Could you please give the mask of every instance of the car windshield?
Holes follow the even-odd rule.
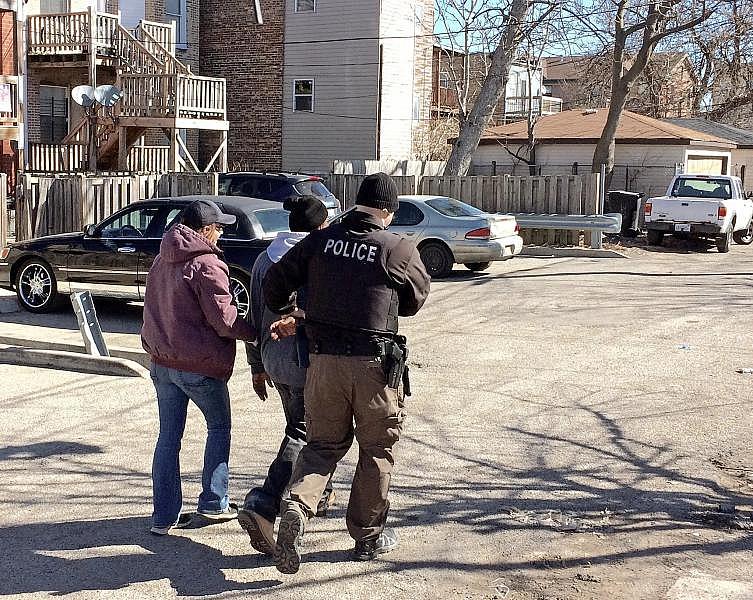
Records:
[[[311,195],[323,198],[332,195],[326,186],[318,180],[305,180],[296,183],[294,186],[299,193],[303,195]]]
[[[288,215],[290,214],[286,211],[281,209],[264,209],[253,212],[261,226],[263,231],[263,238],[275,237],[278,232],[289,231]]]
[[[462,217],[479,216],[485,214],[481,210],[459,201],[452,198],[442,197],[427,199],[425,203],[433,209],[446,216],[455,217]]]
[[[732,199],[732,190],[730,180],[715,178],[678,178],[675,183],[672,190],[671,196],[676,197],[704,198],[725,199]]]

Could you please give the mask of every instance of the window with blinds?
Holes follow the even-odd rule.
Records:
[[[48,144],[60,143],[67,135],[69,131],[69,101],[67,88],[55,86],[40,86],[39,100],[40,104],[40,142]]]

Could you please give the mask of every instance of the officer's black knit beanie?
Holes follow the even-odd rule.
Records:
[[[289,227],[292,232],[310,232],[315,230],[326,220],[328,215],[327,210],[322,201],[315,197],[310,195],[293,196],[284,201],[283,205],[283,209],[289,211]]]
[[[363,181],[359,189],[356,200],[356,204],[358,205],[380,209],[385,209],[390,212],[397,212],[399,207],[397,186],[393,180],[389,175],[380,172],[366,177]]]

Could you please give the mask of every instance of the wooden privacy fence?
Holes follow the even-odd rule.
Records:
[[[161,174],[110,176],[80,175],[40,176],[26,174],[19,176],[18,195],[16,206],[16,240],[22,240],[58,233],[81,231],[85,225],[96,223],[136,200],[158,197],[172,197],[199,194],[217,195],[217,174],[203,174],[169,173]]]
[[[558,175],[526,177],[505,175],[495,176],[424,176],[419,179],[413,176],[393,176],[400,194],[408,195],[417,193],[453,197],[490,213],[518,213],[588,215],[598,214],[600,192],[599,175],[589,173],[582,175]],[[523,230],[521,234],[526,244],[580,245],[580,232],[560,230]],[[330,189],[342,202],[344,209],[353,205],[359,186],[366,175],[333,174],[328,177],[327,183]],[[584,242],[590,244],[591,233],[585,231]]]
[[[510,213],[589,215],[599,214],[600,174],[589,174],[580,175],[557,175],[528,177],[504,175],[499,176],[423,177],[420,183],[420,193],[453,197],[487,212]],[[560,230],[523,230],[521,234],[526,244],[580,245],[580,232]],[[584,242],[590,244],[590,232],[585,232]]]
[[[358,190],[366,175],[340,174],[332,174],[328,176],[326,183],[329,189],[340,201],[344,210],[354,205]],[[391,178],[396,182],[400,195],[406,195],[415,194],[416,186],[416,178],[413,176],[394,176]]]

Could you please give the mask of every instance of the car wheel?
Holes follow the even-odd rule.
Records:
[[[420,257],[430,277],[435,278],[445,277],[451,272],[453,264],[453,257],[448,248],[442,244],[435,242],[424,244],[419,250]]]
[[[51,267],[44,261],[37,259],[32,259],[21,266],[16,277],[16,291],[19,302],[24,309],[36,313],[44,313],[52,311],[59,305],[60,299],[57,290],[57,283]]]
[[[230,290],[233,297],[240,316],[245,318],[250,308],[250,295],[249,284],[243,274],[234,272],[229,276]]]
[[[734,241],[738,244],[745,245],[750,245],[753,241],[753,219],[752,219],[747,229],[733,232],[733,237]]]
[[[732,225],[729,231],[716,239],[716,243],[717,249],[719,253],[725,253],[729,252],[730,247],[732,238]]]
[[[478,263],[466,263],[465,265],[470,271],[475,272],[481,272],[487,270],[491,264],[491,262],[480,262]]]
[[[661,231],[649,229],[647,232],[647,240],[649,245],[656,246],[661,246],[665,234]]]

